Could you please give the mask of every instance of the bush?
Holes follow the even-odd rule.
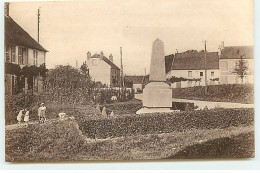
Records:
[[[177,88],[173,89],[173,93],[172,94],[173,98],[193,99],[198,100],[204,100],[222,102],[226,102],[247,103],[254,103],[254,86],[251,84],[230,84],[226,85],[212,85],[208,86],[208,93],[209,94],[205,95],[205,87],[203,86],[198,86],[186,88]]]
[[[142,108],[142,102],[138,100],[135,99],[130,101],[124,102],[115,103],[111,104],[107,104],[101,105],[101,108],[105,106],[107,109],[109,114],[110,113],[111,113],[113,110],[115,114],[135,114],[138,110]]]
[[[194,128],[199,129],[209,129],[224,128],[232,126],[246,125],[247,126],[253,124],[254,120],[254,109],[218,109],[216,110],[212,110],[204,111],[206,110],[184,112],[176,113],[158,113],[139,115],[133,115],[123,116],[118,118],[108,119],[107,118],[103,119],[90,120],[83,117],[77,117],[80,128],[84,134],[88,137],[93,138],[100,138],[117,137],[129,135],[146,134],[167,133],[177,131],[182,131],[189,130]]]

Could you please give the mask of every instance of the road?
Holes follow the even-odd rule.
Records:
[[[185,99],[173,98],[172,101],[175,102],[187,102],[194,103],[195,106],[198,106],[198,109],[204,109],[205,106],[209,107],[208,108],[208,109],[219,108],[254,108],[254,104],[244,104],[240,103],[224,102],[219,102],[207,101],[193,100]],[[139,100],[142,100],[142,94],[135,94],[135,98]]]

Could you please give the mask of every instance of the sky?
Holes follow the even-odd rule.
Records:
[[[40,44],[49,51],[46,56],[46,60],[47,68],[53,68],[57,65],[69,65],[76,66],[76,59],[80,65],[86,60],[88,50],[93,54],[103,52],[107,57],[112,53],[114,57],[114,63],[120,67],[120,47],[122,47],[123,55],[124,74],[131,75],[144,75],[144,68],[149,74],[152,46],[152,42],[157,38],[161,39],[164,43],[165,55],[176,53],[176,49],[180,52],[192,49],[197,51],[204,49],[204,45],[203,41],[207,39],[207,51],[219,51],[218,46],[224,41],[225,46],[245,46],[254,44],[253,27],[253,0],[159,0],[91,0],[87,1],[70,1],[10,2],[10,16],[32,36],[37,41],[37,11],[40,7]]]

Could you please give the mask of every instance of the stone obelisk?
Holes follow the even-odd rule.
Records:
[[[164,43],[159,39],[157,39],[153,42],[151,60],[150,71],[149,82],[145,87],[143,91],[143,96],[142,100],[143,104],[143,108],[137,111],[137,114],[147,113],[160,112],[171,112],[173,111],[169,109],[172,107],[172,91],[170,87],[166,82],[165,63],[164,47]]]

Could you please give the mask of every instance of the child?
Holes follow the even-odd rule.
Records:
[[[23,108],[22,110],[20,110],[17,116],[17,119],[18,123],[17,124],[18,126],[21,125],[22,118],[24,110]]]
[[[25,111],[24,121],[26,124],[26,126],[29,126],[29,112],[26,108]]]

